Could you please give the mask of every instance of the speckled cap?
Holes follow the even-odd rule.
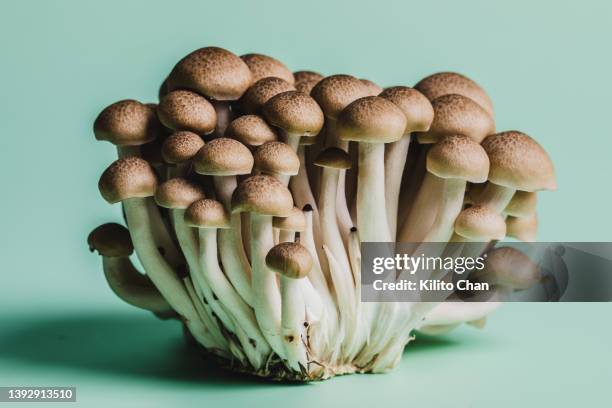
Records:
[[[538,282],[541,278],[541,274],[538,266],[525,254],[516,248],[510,247],[498,247],[487,252],[487,256],[485,260],[485,267],[482,271],[478,271],[474,275],[474,279],[508,287],[516,290],[527,289]]]
[[[317,166],[338,169],[347,169],[351,168],[352,164],[350,156],[347,152],[339,148],[335,147],[330,147],[320,152],[313,163]]]
[[[160,126],[155,113],[155,109],[149,105],[143,104],[135,100],[123,100],[112,104],[107,107],[99,114],[94,123],[94,134],[96,139],[107,141],[119,146],[138,146],[149,142],[155,139],[158,135]]]
[[[516,131],[508,131],[495,134],[484,139],[482,145],[489,157],[491,165],[489,176],[489,181],[499,185],[524,191],[555,190],[557,186],[553,165],[548,155],[537,142],[526,134]]]
[[[187,130],[202,135],[206,135],[212,133],[215,128],[217,119],[215,110],[211,103],[203,97],[193,92],[184,90],[177,90],[169,93],[161,100],[157,108],[158,117],[164,126],[174,130]]]
[[[537,204],[537,192],[516,191],[514,195],[509,203],[504,210],[504,213],[511,216],[520,217],[526,217],[534,213],[535,213]]]
[[[278,137],[275,131],[267,124],[263,118],[257,115],[244,115],[233,120],[228,126],[225,132],[225,137],[234,139],[248,146],[254,147],[259,146],[267,142],[276,141]]]
[[[482,183],[486,181],[489,173],[489,159],[485,151],[481,145],[462,135],[454,135],[445,137],[429,149],[426,162],[427,171],[441,178],[461,179],[473,183]]]
[[[173,178],[167,180],[159,185],[155,194],[155,200],[158,205],[165,208],[174,209],[185,209],[192,203],[197,200],[205,198],[205,194],[203,188],[199,185],[192,181],[184,178]]]
[[[405,133],[422,132],[429,130],[434,117],[434,113],[433,108],[430,102],[422,93],[415,89],[403,86],[397,86],[384,89],[378,96],[389,100],[398,106],[404,113],[407,119],[407,127]]]
[[[288,188],[275,178],[267,175],[256,175],[243,180],[237,187],[232,196],[232,212],[252,212],[263,215],[278,216],[282,217],[290,215],[293,208],[293,198]]]
[[[232,101],[240,98],[252,82],[252,75],[246,63],[236,55],[224,49],[216,47],[205,47],[192,52],[176,64],[167,81],[169,90],[184,88],[194,91],[211,99],[222,101]]]
[[[324,78],[321,74],[311,71],[298,71],[293,74],[295,82],[294,83],[296,90],[308,94],[310,94],[315,85]]]
[[[253,155],[254,161],[254,169],[261,172],[274,175],[288,175],[292,176],[297,174],[299,170],[300,164],[299,158],[294,150],[287,144],[280,142],[269,142],[262,145],[256,149]]]
[[[200,136],[192,132],[186,131],[180,131],[172,134],[163,142],[161,149],[161,154],[165,162],[171,164],[178,164],[190,161],[204,145],[204,142]]]
[[[263,107],[263,113],[268,123],[282,129],[289,134],[310,137],[318,135],[322,128],[324,123],[324,117],[323,112],[314,99],[308,95],[297,91],[288,91],[276,95],[267,101]]]
[[[230,228],[230,217],[228,213],[220,202],[212,199],[200,199],[191,203],[184,213],[184,219],[186,224],[191,227],[200,228],[223,229]]]
[[[370,89],[359,79],[349,75],[340,74],[326,77],[317,83],[311,92],[311,96],[315,99],[323,111],[326,117],[336,119],[342,110],[356,100],[363,97],[370,96]]]
[[[149,197],[154,195],[157,187],[157,179],[154,171],[148,162],[138,157],[131,156],[114,161],[101,175],[98,185],[99,190],[103,198],[108,202],[112,204],[131,198],[142,197]]]
[[[464,209],[459,215],[455,221],[454,229],[457,234],[474,242],[478,242],[483,243],[492,240],[500,240],[504,238],[506,231],[506,225],[503,217],[495,211],[486,206],[475,205]]]
[[[419,143],[435,143],[444,136],[451,134],[462,134],[471,138],[479,144],[486,136],[495,132],[495,124],[493,119],[482,107],[472,100],[464,96],[456,94],[448,94],[437,98],[431,102],[434,110],[434,118],[432,123],[428,132],[424,133],[419,133],[417,136]]]
[[[292,73],[281,61],[266,55],[253,53],[243,55],[240,57],[246,64],[249,68],[252,74],[252,81],[255,82],[263,78],[270,77],[278,77],[292,84],[294,83],[294,78]]]
[[[106,223],[95,228],[89,235],[87,239],[88,245],[91,252],[97,251],[101,256],[108,257],[128,257],[132,254],[134,249],[128,228],[116,223]]]
[[[458,94],[469,98],[473,100],[486,110],[493,117],[493,105],[490,98],[481,86],[474,81],[461,74],[452,72],[441,72],[429,76],[416,83],[415,88],[422,92],[429,100],[433,100],[440,96],[451,94]]]
[[[291,242],[284,242],[273,247],[266,256],[266,264],[269,269],[276,273],[292,279],[301,279],[306,277],[312,268],[312,258],[308,250],[303,246],[297,243]]]
[[[399,140],[404,134],[407,122],[406,117],[399,107],[390,101],[381,97],[375,96],[360,98],[347,106],[339,115],[336,127],[336,131],[339,139],[346,141],[352,141],[370,143],[389,143]]]
[[[267,77],[255,82],[246,92],[240,101],[241,106],[245,113],[258,114],[263,106],[269,99],[278,94],[289,91],[295,90],[295,87],[290,83],[280,78],[274,77]]]
[[[237,140],[226,138],[217,138],[206,144],[196,155],[194,159],[194,170],[200,174],[219,176],[230,176],[248,174],[252,171],[254,159],[252,154],[248,148]]]
[[[300,232],[305,231],[306,227],[306,218],[303,211],[297,207],[293,207],[289,215],[285,217],[273,217],[273,226],[281,230]]]

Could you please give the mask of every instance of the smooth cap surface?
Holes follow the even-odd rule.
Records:
[[[267,142],[276,141],[277,139],[277,133],[267,124],[263,118],[257,115],[244,115],[233,120],[228,126],[225,132],[225,137],[235,139],[244,144],[251,147],[259,146]]]
[[[306,277],[312,268],[312,258],[308,250],[303,246],[297,243],[291,242],[284,242],[273,247],[266,256],[266,265],[274,272],[292,279],[300,279]]]
[[[433,108],[429,100],[421,93],[417,90],[412,88],[401,86],[397,86],[384,89],[379,96],[389,100],[398,106],[402,110],[406,117],[407,121],[406,134],[414,132],[423,132],[429,130],[434,117],[434,113]]]
[[[187,208],[184,214],[185,223],[189,226],[199,228],[226,229],[230,227],[230,219],[229,215],[221,203],[212,199],[200,199],[191,203]]]
[[[407,123],[406,115],[395,104],[388,100],[377,96],[371,96],[359,99],[353,102],[344,109],[338,117],[336,128],[337,135],[341,140],[371,143],[387,143],[399,140],[404,134]]]
[[[489,159],[485,151],[481,145],[462,135],[454,135],[445,137],[429,149],[426,163],[428,171],[441,178],[447,179],[451,178],[464,180],[473,183],[482,183],[486,181],[489,173]]]
[[[282,129],[289,134],[309,137],[318,135],[322,128],[324,123],[324,117],[323,112],[314,99],[308,95],[304,93],[296,91],[288,91],[276,95],[268,100],[263,107],[264,116],[268,123]]]
[[[281,61],[266,55],[254,53],[250,53],[241,56],[240,58],[246,63],[250,70],[252,75],[252,81],[255,82],[262,78],[271,77],[278,77],[290,83],[294,83],[294,78],[292,73]]]
[[[316,100],[327,117],[336,119],[342,110],[356,100],[363,97],[370,96],[370,91],[366,85],[359,79],[349,75],[340,74],[326,77],[317,83],[311,92],[311,96]]]
[[[192,159],[199,150],[204,146],[204,142],[200,136],[192,132],[186,131],[181,131],[171,134],[163,143],[161,149],[161,153],[165,163],[176,164],[187,162]]]
[[[199,185],[192,181],[184,178],[172,178],[160,184],[155,194],[155,200],[158,205],[165,208],[174,209],[186,209],[192,202],[206,197],[203,188]]]
[[[192,52],[177,63],[167,81],[170,90],[181,88],[189,89],[214,100],[225,101],[237,100],[241,97],[252,82],[252,74],[246,63],[236,55],[224,49],[216,47],[205,47]]]
[[[217,119],[215,110],[211,103],[203,97],[193,92],[184,90],[177,90],[169,93],[162,98],[157,108],[158,117],[162,124],[170,129],[191,131],[198,134],[204,135],[212,133],[215,128]]]
[[[253,212],[262,215],[281,216],[287,216],[291,213],[293,206],[293,198],[288,188],[275,178],[267,175],[256,175],[243,180],[237,187],[232,196],[232,212]]]
[[[144,144],[153,140],[158,136],[159,130],[159,123],[153,107],[134,100],[123,100],[114,103],[107,107],[99,114],[94,123],[94,134],[96,139],[108,141],[119,146],[136,146]]]
[[[295,90],[295,87],[290,83],[280,78],[274,77],[267,77],[256,82],[249,88],[241,99],[240,102],[242,109],[247,113],[259,113],[264,104],[275,95],[285,92]]]
[[[557,186],[554,167],[547,153],[534,139],[523,133],[516,131],[508,131],[489,136],[481,143],[489,157],[491,165],[489,176],[489,181],[501,186],[513,188],[524,191],[555,190]]]
[[[269,142],[262,145],[256,149],[253,155],[254,161],[254,169],[261,172],[276,175],[295,175],[299,172],[300,163],[299,158],[294,150],[287,144],[280,142]]]
[[[285,217],[273,217],[273,226],[282,230],[300,232],[304,231],[306,228],[306,218],[303,211],[297,207],[293,207],[289,215]]]
[[[295,82],[294,83],[296,90],[308,94],[310,94],[315,85],[321,80],[322,80],[324,76],[316,72],[310,71],[298,71],[293,74]]]
[[[501,215],[486,206],[475,205],[464,209],[459,215],[455,221],[455,232],[460,235],[474,242],[484,243],[493,240],[500,240],[504,238],[506,231],[506,227],[504,219]]]
[[[254,161],[253,156],[248,148],[237,140],[226,138],[216,138],[204,145],[196,155],[194,159],[194,168],[197,173],[201,174],[219,176],[232,176],[236,175],[249,174],[252,170]]]
[[[99,179],[98,187],[101,194],[106,201],[112,204],[129,198],[146,197],[154,196],[157,186],[157,179],[154,171],[148,162],[138,157],[131,156],[114,161],[104,172]]]
[[[347,152],[339,148],[335,147],[330,147],[320,152],[313,163],[317,166],[338,169],[347,169],[351,168],[352,164],[350,156]]]
[[[115,223],[106,223],[95,228],[89,235],[87,239],[88,245],[91,252],[97,251],[101,256],[108,257],[128,257],[132,254],[134,249],[129,231],[122,225]]]
[[[368,90],[369,96],[377,96],[384,90],[381,87],[372,81],[364,78],[363,78],[359,80],[366,86]]]

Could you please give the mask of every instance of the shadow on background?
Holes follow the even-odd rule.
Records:
[[[94,313],[85,315],[60,316],[43,319],[39,318],[23,319],[9,328],[5,325],[0,336],[0,359],[17,361],[35,366],[47,366],[51,367],[88,370],[92,372],[185,383],[190,382],[213,385],[236,386],[260,385],[269,382],[250,376],[237,374],[221,369],[211,361],[206,361],[202,355],[187,345],[182,335],[179,323],[175,321],[161,321],[146,314],[130,316],[123,315]]]

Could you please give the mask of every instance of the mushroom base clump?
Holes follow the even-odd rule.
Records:
[[[206,47],[193,52],[178,62],[159,89],[159,104],[122,100],[104,108],[94,123],[95,137],[116,145],[118,158],[102,173],[98,190],[109,203],[121,203],[126,227],[111,222],[95,229],[88,238],[89,247],[101,254],[107,284],[122,300],[162,318],[180,320],[191,343],[206,356],[231,370],[282,381],[313,381],[344,374],[387,372],[399,363],[405,346],[420,332],[440,334],[466,322],[480,328],[497,303],[463,304],[458,310],[449,303],[361,303],[361,242],[402,241],[484,242],[502,239],[506,233],[506,217],[514,237],[535,237],[535,190],[555,188],[553,168],[543,149],[531,137],[516,131],[495,133],[492,103],[486,93],[472,80],[455,73],[438,73],[424,79],[414,87],[394,87],[383,90],[372,82],[347,75],[325,76],[309,71],[291,72],[278,60],[258,53],[238,56],[218,47]],[[511,290],[537,280],[537,270],[515,281],[507,270],[497,283]],[[134,251],[144,269],[140,272],[130,259]]]

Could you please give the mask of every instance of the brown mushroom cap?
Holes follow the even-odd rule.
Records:
[[[278,216],[289,216],[293,207],[293,198],[288,188],[275,178],[267,175],[256,175],[243,180],[237,187],[232,196],[232,212],[252,212],[263,215]]]
[[[186,209],[192,202],[206,197],[203,188],[197,184],[185,178],[173,178],[167,180],[159,185],[155,194],[155,200],[158,205],[165,208],[174,209]]]
[[[429,130],[434,117],[434,113],[433,108],[430,102],[422,93],[415,89],[402,86],[397,86],[384,89],[378,96],[389,100],[398,106],[404,113],[407,119],[407,127],[405,133],[422,132]]]
[[[324,123],[324,117],[323,112],[314,99],[308,95],[297,91],[288,91],[276,95],[268,100],[263,107],[264,116],[270,124],[282,129],[289,134],[309,137],[318,135],[322,128]]]
[[[315,87],[311,90],[311,95],[316,101],[324,112],[326,117],[336,119],[342,110],[343,110],[350,104],[356,100],[363,97],[370,96],[370,92],[367,86],[361,81],[353,76],[340,74],[329,76],[319,81]]]
[[[431,147],[427,155],[426,170],[441,178],[461,179],[474,183],[482,183],[486,181],[489,171],[489,159],[485,151],[480,144],[476,143],[466,136],[460,135],[447,136]]]
[[[540,280],[541,276],[539,268],[529,257],[519,250],[512,247],[499,247],[488,251],[485,263],[485,268],[477,273],[473,273],[475,278],[486,281],[492,284],[501,285],[520,290],[529,288]]]
[[[505,237],[506,229],[504,218],[499,214],[486,206],[475,205],[467,208],[462,211],[456,219],[454,228],[456,233],[474,242],[487,242],[491,240],[500,240]]]
[[[169,93],[163,97],[158,106],[157,110],[159,119],[165,127],[175,130],[185,130],[194,132],[198,134],[204,135],[212,133],[215,128],[217,119],[215,110],[211,103],[203,97],[193,92],[184,90],[177,90]]]
[[[381,87],[372,81],[364,78],[363,78],[359,80],[367,87],[369,94],[369,96],[377,96],[384,90]]]
[[[192,52],[177,63],[167,81],[169,90],[182,88],[192,90],[213,100],[226,101],[232,101],[240,98],[252,82],[252,75],[246,63],[236,55],[224,49],[216,47],[205,47]]]
[[[456,94],[448,94],[439,97],[433,100],[432,104],[434,111],[434,118],[432,123],[428,132],[418,134],[418,139],[420,143],[435,143],[445,135],[454,134],[462,134],[471,138],[476,142],[480,143],[486,136],[495,132],[495,124],[493,119],[482,107],[472,100],[464,96]]]
[[[131,198],[144,197],[149,197],[154,195],[157,187],[157,179],[154,171],[148,162],[138,157],[131,156],[114,161],[104,172],[100,178],[98,185],[101,194],[106,201],[112,204]]]
[[[281,230],[300,232],[305,231],[306,227],[306,218],[303,211],[297,207],[293,207],[289,215],[285,217],[273,217],[273,227],[277,228]]]
[[[534,213],[536,209],[537,203],[537,192],[516,191],[514,195],[509,203],[503,211],[508,215],[518,217],[526,217]]]
[[[320,152],[316,158],[314,162],[315,165],[321,167],[325,167],[337,169],[348,169],[352,167],[352,164],[350,156],[347,152],[342,149],[335,147],[330,147]]]
[[[116,223],[107,223],[99,226],[90,233],[87,239],[88,245],[91,252],[97,251],[101,256],[108,257],[128,257],[132,254],[134,249],[128,229],[121,225]]]
[[[294,150],[287,144],[280,142],[268,142],[258,147],[253,154],[254,162],[253,168],[258,171],[275,175],[295,175],[299,172],[300,163],[299,158]]]
[[[321,74],[311,71],[298,71],[293,74],[295,81],[294,85],[295,85],[296,90],[308,94],[310,94],[315,85],[324,78]]]
[[[177,164],[187,162],[192,159],[199,150],[204,146],[204,142],[200,136],[192,132],[186,131],[181,131],[171,134],[163,143],[161,150],[161,155],[166,163]]]
[[[230,217],[222,204],[218,201],[211,199],[200,199],[191,203],[187,208],[184,215],[185,223],[191,227],[201,228],[224,229],[230,228]]]
[[[527,216],[519,217],[509,216],[506,221],[507,236],[515,238],[525,242],[532,242],[536,241],[538,222],[537,215],[535,212]]]
[[[248,146],[259,146],[267,142],[275,141],[277,140],[277,136],[274,130],[266,123],[264,119],[256,115],[246,115],[239,117],[230,122],[225,132],[225,137],[235,139]]]
[[[553,165],[547,153],[535,140],[523,133],[516,131],[506,131],[489,136],[481,143],[489,157],[491,166],[488,180],[498,185],[524,191],[555,190],[557,186]]]
[[[280,78],[274,77],[267,77],[255,82],[246,92],[240,100],[241,106],[246,113],[258,113],[267,101],[276,95],[285,92],[295,90],[295,87],[290,83]]]
[[[433,100],[440,96],[451,94],[460,94],[473,100],[486,110],[493,117],[493,105],[490,98],[481,86],[474,81],[461,74],[452,72],[441,72],[429,76],[416,83],[415,88],[422,92],[429,100]]]
[[[406,115],[395,104],[388,100],[377,96],[371,96],[359,99],[353,102],[344,109],[339,115],[336,130],[339,139],[347,141],[353,141],[371,143],[387,143],[399,140],[403,136],[407,123]]]
[[[96,140],[105,140],[119,146],[136,146],[144,144],[153,140],[158,136],[160,126],[156,116],[155,111],[152,107],[134,100],[123,100],[114,103],[105,108],[98,116],[94,123],[94,132]]]
[[[252,74],[252,81],[255,82],[263,78],[270,77],[278,77],[292,84],[294,83],[294,78],[292,72],[280,61],[267,55],[252,53],[243,55],[240,57],[246,64],[249,68]]]
[[[301,279],[306,277],[312,268],[312,258],[308,250],[303,246],[297,243],[291,242],[284,242],[273,247],[268,253],[266,257],[266,265],[274,272],[292,279]]]
[[[254,159],[249,149],[237,140],[226,138],[219,138],[211,141],[202,147],[202,148],[196,155],[194,159],[194,168],[197,173],[202,174],[218,176],[232,176],[236,175],[249,174],[253,167]]]

